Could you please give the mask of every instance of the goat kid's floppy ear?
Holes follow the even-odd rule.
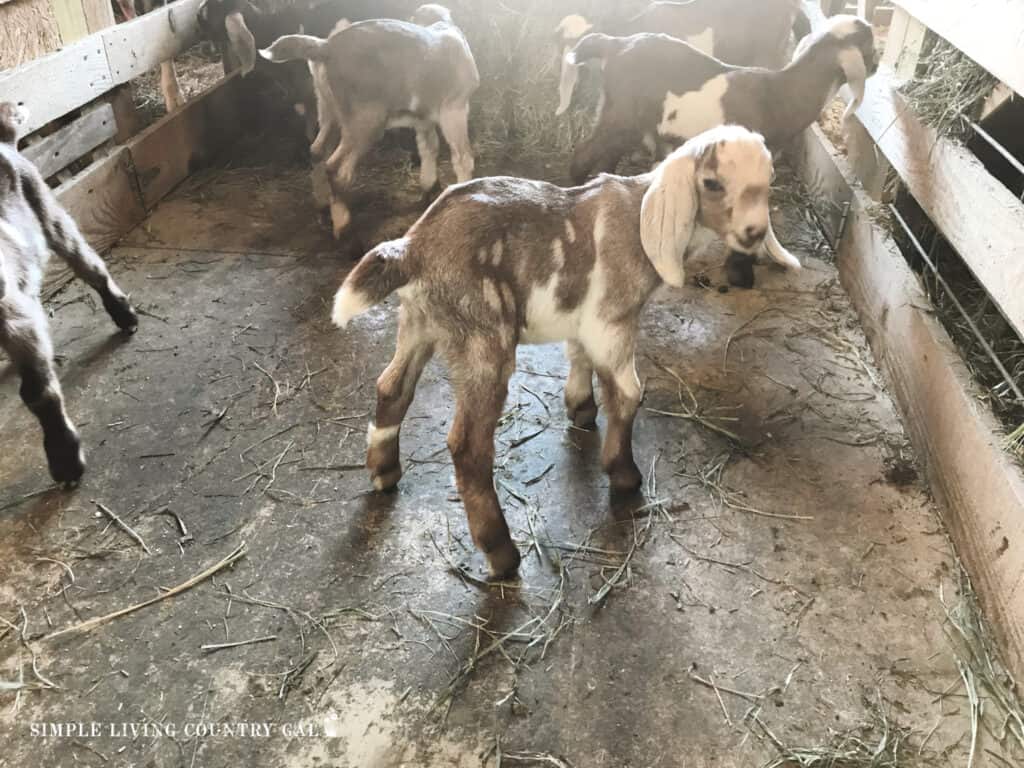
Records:
[[[853,115],[863,102],[865,95],[867,68],[862,54],[858,48],[845,48],[840,52],[839,62],[852,93],[853,97],[844,113],[843,117],[844,121]]]
[[[580,66],[576,62],[572,49],[566,48],[561,59],[561,73],[559,87],[559,105],[556,112],[559,116],[565,113],[570,107],[574,91],[578,81]]]
[[[254,37],[247,26],[241,13],[236,11],[227,15],[225,19],[225,27],[231,46],[231,51],[240,63],[243,76],[248,74],[254,69],[256,60],[256,49]]]
[[[689,155],[676,154],[671,156],[656,169],[653,182],[643,198],[641,208],[640,232],[643,249],[663,281],[674,287],[682,287],[685,281],[684,256],[695,229],[698,204],[696,186],[696,159]]]

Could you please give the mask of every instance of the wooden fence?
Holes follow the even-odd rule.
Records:
[[[1019,51],[1024,35],[1024,4],[1017,0],[893,0],[893,15],[879,72],[869,79],[865,101],[845,127],[847,154],[841,155],[815,127],[808,136],[803,175],[818,189],[825,189],[832,205],[847,211],[839,249],[840,275],[860,314],[879,364],[886,370],[953,537],[980,598],[998,632],[1010,666],[1020,678],[1024,673],[1024,476],[1002,448],[1001,431],[953,343],[932,312],[919,278],[911,271],[889,234],[878,227],[872,214],[894,174],[960,256],[1017,333],[1024,336],[1024,204],[986,170],[962,144],[939,136],[914,113],[897,89],[900,84],[915,75],[929,30],[952,44],[1002,82],[998,98],[1024,93],[1024,58]],[[815,25],[824,21],[820,5],[810,0],[804,3]]]
[[[83,231],[94,247],[104,251],[134,226],[173,187],[223,147],[228,137],[239,130],[238,107],[239,76],[231,76],[138,134],[128,83],[197,41],[196,15],[200,0],[178,0],[130,22],[102,29],[55,52],[0,74],[0,101],[12,101],[29,108],[28,132],[40,132],[22,139],[22,152],[38,166],[45,177],[61,180],[56,195],[78,220]],[[84,164],[88,166],[74,175],[65,169]],[[53,131],[54,120],[63,124]]]

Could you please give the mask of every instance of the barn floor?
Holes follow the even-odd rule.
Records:
[[[361,463],[375,380],[393,351],[394,304],[373,310],[345,334],[328,325],[328,305],[351,260],[323,233],[300,171],[238,164],[194,176],[112,252],[112,270],[146,315],[136,337],[121,339],[91,296],[74,283],[50,301],[67,402],[89,452],[90,470],[77,491],[48,490],[40,439],[9,371],[1,377],[0,614],[26,636],[0,625],[0,680],[32,684],[18,693],[0,690],[0,765],[271,766],[419,767],[541,765],[583,768],[761,766],[779,754],[775,743],[813,747],[849,730],[873,748],[882,739],[881,718],[954,765],[966,750],[970,725],[939,594],[956,601],[957,565],[834,267],[812,257],[800,276],[760,267],[757,290],[720,292],[721,270],[708,266],[710,285],[661,294],[646,313],[639,365],[648,393],[634,433],[638,462],[652,476],[646,499],[612,500],[598,462],[599,435],[568,429],[561,400],[566,364],[559,346],[523,347],[498,440],[500,496],[524,558],[521,584],[486,587],[475,580],[483,565],[468,537],[444,442],[452,408],[443,365],[428,367],[402,436],[407,474],[394,495],[372,493]],[[366,188],[357,223],[367,242],[399,234],[419,211],[415,188]],[[218,564],[242,545],[245,555],[182,593],[94,628],[49,639],[47,634],[160,595]],[[151,554],[96,510],[103,503],[140,535]],[[84,723],[54,737],[52,723]]]

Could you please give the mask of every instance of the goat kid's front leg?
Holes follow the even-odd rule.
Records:
[[[599,350],[588,350],[595,364],[600,382],[607,419],[607,431],[602,448],[602,467],[609,476],[612,491],[625,493],[636,491],[642,483],[643,477],[634,460],[632,448],[632,435],[634,420],[642,398],[642,391],[635,367],[635,330],[624,338],[622,334],[610,332]]]
[[[464,504],[473,541],[487,558],[492,577],[498,579],[514,576],[522,558],[512,539],[495,490],[493,472],[495,452],[494,435],[507,394],[508,381],[514,368],[514,351],[511,361],[478,359],[465,361],[453,377],[460,382],[456,392],[456,413],[448,438],[448,444],[455,468],[457,485]],[[470,356],[489,345],[490,341],[467,345]]]
[[[451,150],[452,162],[458,181],[462,183],[472,179],[475,167],[475,160],[469,136],[468,125],[469,105],[466,103],[458,106],[442,107],[440,114],[440,124],[441,130]]]
[[[22,176],[22,187],[27,201],[40,222],[48,247],[72,269],[76,276],[98,293],[107,312],[118,327],[128,333],[134,333],[138,325],[138,316],[128,297],[112,278],[104,262],[85,240],[73,219],[57,202],[52,193],[35,171]]]
[[[564,393],[567,414],[575,427],[590,430],[595,429],[598,410],[594,395],[593,382],[594,368],[581,343],[574,341],[568,341],[566,347],[566,353],[571,365]]]
[[[370,471],[373,485],[379,491],[391,490],[397,485],[402,475],[399,438],[402,422],[414,397],[417,384],[424,368],[433,354],[433,345],[422,338],[421,329],[415,325],[414,315],[403,307],[400,312],[397,348],[393,360],[377,380],[377,403],[375,421],[370,424],[368,434],[367,467]]]
[[[21,377],[20,395],[24,403],[39,421],[44,435],[44,447],[51,475],[56,482],[66,484],[76,483],[84,473],[85,463],[78,433],[65,411],[61,387],[53,367],[53,352],[44,311],[38,300],[16,291],[10,291],[0,301],[0,346],[5,350]]]

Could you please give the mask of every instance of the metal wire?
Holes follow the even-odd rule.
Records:
[[[939,272],[931,257],[924,248],[907,223],[894,205],[890,204],[889,208],[895,218],[899,223],[916,250],[932,272],[936,279],[940,283],[984,350],[1003,377],[1006,383],[1014,394],[1018,404],[1024,405],[1024,394],[986,339],[977,325],[960,302],[946,280]]]

